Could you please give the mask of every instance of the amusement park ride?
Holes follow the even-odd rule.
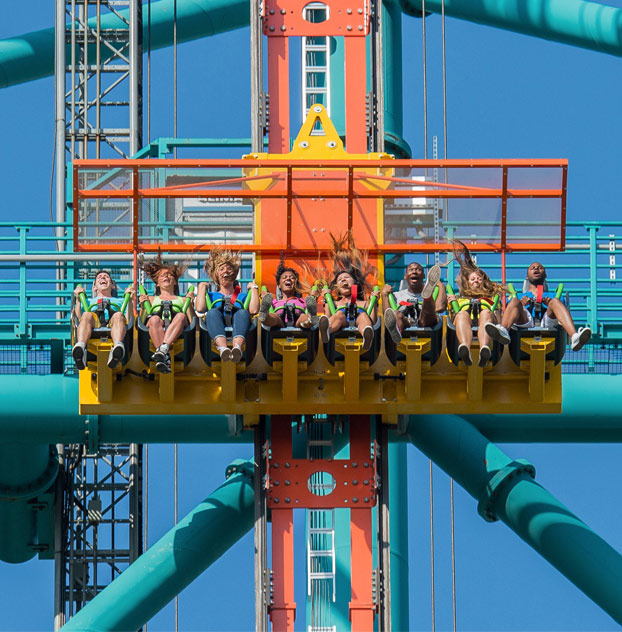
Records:
[[[114,370],[105,365],[111,345],[105,331],[88,343],[89,363],[80,374],[71,416],[82,429],[82,441],[59,436],[37,456],[42,466],[31,481],[0,482],[0,496],[13,504],[0,515],[5,524],[28,524],[27,536],[2,526],[12,536],[0,548],[5,561],[22,562],[36,553],[56,560],[55,630],[137,630],[251,526],[254,511],[256,630],[293,630],[299,606],[294,602],[294,509],[306,510],[307,578],[312,611],[308,631],[397,629],[391,605],[390,436],[409,439],[476,497],[484,520],[505,522],[620,623],[622,616],[619,595],[622,558],[535,481],[535,468],[525,460],[511,460],[459,415],[559,415],[562,411],[562,363],[565,341],[555,330],[515,331],[510,349],[495,348],[488,366],[466,366],[457,358],[455,330],[446,316],[438,327],[406,329],[401,344],[392,344],[380,320],[368,351],[353,327],[321,344],[316,330],[251,328],[242,363],[220,362],[203,323],[193,321],[173,347],[172,373],[160,374],[152,363],[148,332],[138,317],[128,329],[128,357]],[[62,119],[57,161],[64,166],[66,146],[70,149],[66,206],[64,183],[57,189],[57,207],[71,216],[70,237],[59,226],[59,249],[95,271],[97,262],[130,263],[135,288],[144,283],[143,261],[159,253],[169,259],[201,260],[215,243],[226,243],[252,261],[255,282],[270,288],[280,259],[301,270],[329,257],[332,234],[349,234],[375,267],[379,284],[392,281],[406,254],[432,258],[452,249],[451,237],[466,238],[473,253],[498,253],[501,279],[506,283],[506,253],[557,252],[566,250],[566,160],[412,160],[385,128],[386,31],[381,3],[367,0],[330,1],[283,0],[251,1],[252,142],[250,152],[237,159],[180,159],[158,156],[155,143],[141,149],[140,80],[145,8],[130,0],[121,30],[107,22],[119,3],[101,1],[112,13],[93,14],[91,4],[77,0],[64,4],[58,0],[56,78],[70,77],[70,91],[57,90],[58,110],[71,112],[71,121]],[[175,443],[178,424],[199,443],[226,417],[230,432],[254,436],[254,461],[230,465],[227,482],[208,499],[214,514],[206,518],[199,508],[143,554],[141,540],[142,439],[158,427]],[[87,151],[105,125],[88,123],[89,106],[79,110],[88,84],[107,63],[100,56],[104,49],[125,60],[124,76],[130,83],[130,125],[105,141],[129,144],[122,158],[91,157]],[[128,503],[128,550],[98,552],[86,533],[102,522],[102,498],[113,488],[95,473],[98,466],[124,478],[121,494]],[[318,606],[322,598],[335,600],[337,578],[335,510],[349,510],[349,621],[337,624]],[[294,37],[302,41],[304,122],[291,141],[290,47]],[[58,268],[57,289],[65,294],[87,274],[67,265]],[[100,563],[127,569],[106,587],[92,577]],[[197,560],[185,537],[209,550]],[[525,511],[537,517],[541,524],[525,524]],[[151,429],[132,431],[149,416]],[[99,52],[89,71],[85,56]],[[22,337],[36,339],[36,332],[26,327]],[[453,281],[454,265],[447,265],[447,281]]]

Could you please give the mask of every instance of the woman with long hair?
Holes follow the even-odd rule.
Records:
[[[287,325],[308,329],[318,324],[317,309],[317,302],[318,290],[311,291],[304,300],[302,297],[299,273],[295,268],[286,266],[282,258],[275,274],[276,285],[281,294],[281,298],[275,299],[272,293],[268,292],[262,296],[258,317],[265,327],[272,328],[283,328]]]
[[[377,308],[379,292],[376,288],[370,293],[371,285],[367,280],[373,270],[367,261],[366,253],[359,251],[354,244],[351,234],[336,237],[331,234],[333,242],[333,269],[331,281],[324,284],[322,291],[324,299],[324,312],[319,321],[319,328],[322,342],[328,342],[332,334],[346,327],[349,321],[354,322],[363,339],[363,350],[367,351],[371,346],[374,334],[372,325],[377,321]],[[376,297],[373,308],[367,313],[372,297]],[[334,304],[335,312],[331,308],[331,303]]]
[[[491,280],[487,274],[474,262],[466,245],[458,240],[454,240],[454,255],[460,266],[460,270],[457,279],[459,295],[447,295],[448,304],[457,306],[457,311],[454,315],[453,319],[459,344],[458,355],[465,365],[469,366],[473,363],[470,350],[470,346],[473,338],[472,327],[477,325],[480,348],[478,363],[479,367],[485,367],[491,356],[491,337],[486,331],[486,323],[497,323],[495,310],[506,290],[502,285]]]
[[[164,264],[159,253],[156,259],[145,264],[144,268],[145,272],[156,285],[155,293],[152,297],[142,293],[139,298],[141,308],[146,315],[145,303],[149,302],[150,308],[146,323],[152,343],[156,349],[152,357],[158,371],[162,373],[171,373],[170,347],[179,336],[194,316],[192,305],[184,312],[185,298],[195,296],[191,290],[184,296],[179,296],[179,290],[178,281],[185,271],[187,266],[180,264]]]

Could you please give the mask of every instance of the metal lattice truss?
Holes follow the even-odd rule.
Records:
[[[65,101],[66,105],[65,140],[69,159],[90,157],[97,158],[115,154],[126,159],[138,150],[136,136],[139,132],[132,118],[139,113],[138,92],[132,81],[134,71],[139,72],[140,59],[134,49],[138,44],[138,36],[130,26],[130,16],[139,10],[138,0],[66,0],[65,7],[67,22],[65,40],[69,48],[66,59]]]
[[[66,484],[63,522],[66,527],[63,551],[64,588],[62,594],[66,619],[71,617],[102,590],[137,558],[142,549],[141,522],[141,447],[133,444],[129,446],[111,445],[101,446],[96,454],[87,454],[86,445],[71,445],[66,453]]]

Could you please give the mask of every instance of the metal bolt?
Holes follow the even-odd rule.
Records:
[[[283,15],[287,14],[286,13],[286,10],[285,9],[281,9],[280,13]]]
[[[363,29],[363,26],[362,25],[358,25],[357,29],[360,31],[364,30]]]
[[[286,503],[290,503],[290,498],[288,497],[286,497],[285,500]]]
[[[358,467],[358,463],[357,462],[353,462],[352,465],[353,469],[354,468]]]
[[[278,486],[280,484],[278,480],[276,480],[273,482],[274,486]]]
[[[275,31],[275,27],[274,26],[270,26],[269,29],[272,33],[273,32]]]
[[[289,486],[291,484],[289,480],[286,480],[285,483],[286,486]]]
[[[286,31],[286,26],[284,25],[281,26],[281,31]]]
[[[279,501],[279,499],[275,497],[273,500],[273,501],[276,505]]]
[[[368,462],[364,462],[363,465],[363,467],[367,468],[368,466],[369,468],[369,464]]]
[[[347,11],[348,14],[352,14],[352,9],[350,8],[348,8]]]
[[[369,498],[368,497],[364,497],[364,502],[367,503],[369,502]]]
[[[363,9],[360,8],[357,10],[358,14],[362,14],[363,13]]]
[[[277,469],[278,469],[279,466],[277,462],[276,461],[273,465],[274,468]]]
[[[356,479],[355,478],[352,482],[353,485],[357,485],[358,484],[358,480]]]
[[[353,497],[352,500],[355,504],[356,503],[358,502],[358,498],[357,497]]]
[[[368,479],[364,479],[363,482],[364,485],[368,485],[369,484],[369,480]]]
[[[289,462],[286,462],[285,464],[285,468],[290,468],[291,466]]]
[[[352,31],[352,26],[350,25],[348,25],[347,28],[348,31]]]
[[[275,12],[274,9],[270,9],[269,13],[271,14],[269,15],[274,15]]]

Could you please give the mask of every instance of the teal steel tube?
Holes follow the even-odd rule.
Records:
[[[427,416],[423,415],[410,417],[407,433],[411,441],[477,500],[479,513],[489,521],[500,519],[614,619],[618,623],[622,623],[622,601],[619,596],[622,583],[622,556],[617,552],[532,478],[535,473],[530,465],[523,461],[513,461],[469,423],[459,417],[446,415]]]
[[[472,0],[444,0],[445,15],[490,26],[622,57],[622,9],[584,0],[480,0],[476,2]],[[421,16],[422,0],[399,0],[403,10],[410,15]],[[425,12],[441,13],[443,0],[425,0]]]
[[[47,445],[8,443],[0,444],[0,560],[10,563],[22,563],[35,556],[37,549],[37,512],[29,502],[50,488],[56,477],[58,470],[58,463],[55,451]]]
[[[153,616],[252,528],[254,513],[253,464],[248,461],[234,463],[227,468],[228,480],[182,519],[179,523],[157,542],[70,620],[62,629],[68,632],[74,630],[95,632],[127,630],[138,630]]]
[[[7,87],[53,75],[54,69],[54,28],[49,28],[0,41],[0,88]],[[249,22],[249,0],[177,0],[177,37],[179,43],[217,34],[247,26]],[[174,0],[160,0],[151,4],[151,49],[159,49],[173,44],[173,18]],[[101,20],[101,28],[127,29],[127,24],[113,13],[103,13]],[[148,39],[147,4],[143,5],[143,41],[146,50]],[[101,50],[102,62],[112,54],[103,46]],[[127,15],[127,11],[119,11],[119,15]],[[92,19],[88,22],[95,27],[96,22]],[[67,54],[69,60],[69,47]]]
[[[407,445],[392,442],[389,446],[389,495],[390,529],[391,623],[393,630],[409,630],[409,615],[408,540],[409,525],[408,520],[408,495]]]
[[[572,375],[563,376],[562,414],[558,415],[523,415],[517,406],[517,415],[475,415],[464,417],[494,442],[622,442],[622,375]],[[78,414],[78,379],[59,375],[37,376],[19,376],[3,375],[0,381],[0,437],[2,442],[46,443],[85,443],[86,417]],[[252,433],[246,431],[234,437],[229,430],[227,416],[161,415],[127,416],[102,415],[98,417],[99,441],[103,443],[246,443],[252,441]],[[399,440],[399,435],[392,435],[393,439]]]

